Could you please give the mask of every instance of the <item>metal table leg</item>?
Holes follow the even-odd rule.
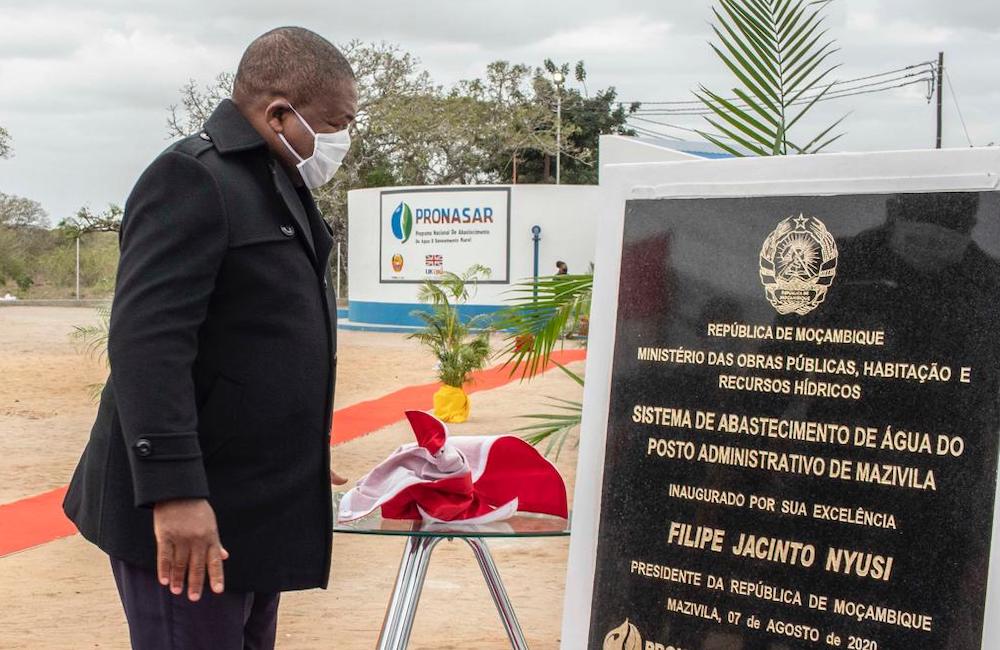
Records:
[[[418,604],[432,551],[443,537],[417,537],[408,537],[393,591],[384,619],[377,646],[378,650],[405,650],[409,640]]]
[[[501,620],[514,650],[529,650],[513,608],[503,585],[501,578],[484,539],[480,538],[464,538],[474,553],[496,607]]]

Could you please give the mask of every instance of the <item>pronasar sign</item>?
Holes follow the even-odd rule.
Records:
[[[509,279],[510,190],[505,188],[451,188],[442,189],[382,191],[380,198],[380,282],[422,282],[448,272],[461,273],[474,264],[481,264],[491,269],[490,283],[507,283]]]

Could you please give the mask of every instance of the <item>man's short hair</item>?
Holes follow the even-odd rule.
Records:
[[[294,104],[306,104],[317,94],[330,91],[341,83],[355,80],[354,71],[346,58],[336,46],[315,32],[301,27],[279,27],[263,34],[249,45],[241,58],[234,82],[233,96],[238,100],[271,95],[284,95]]]

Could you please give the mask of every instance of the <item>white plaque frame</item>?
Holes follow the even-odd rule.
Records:
[[[861,194],[903,192],[988,191],[1000,188],[1000,148],[991,148],[859,153],[607,165],[601,168],[601,197],[597,205],[600,212],[593,304],[615,306],[591,311],[583,413],[573,506],[573,516],[560,648],[564,650],[583,650],[588,644],[593,591],[616,322],[625,201],[638,198],[748,197],[755,196]],[[1000,489],[995,498],[983,648],[1000,648]]]

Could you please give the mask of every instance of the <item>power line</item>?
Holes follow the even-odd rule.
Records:
[[[828,101],[859,95],[862,95],[883,92],[903,87],[925,83],[928,79],[923,78],[886,87],[864,90],[859,90],[855,92],[844,92],[827,97],[822,97],[819,102]],[[702,116],[716,114],[708,108],[695,111],[666,113],[661,113],[653,111],[637,113],[640,115],[665,116]],[[800,104],[805,102],[797,101],[793,104]]]
[[[906,86],[933,81],[935,70],[934,63],[928,61],[850,79],[831,82],[830,87],[844,86],[824,93],[815,93],[800,97],[789,105],[804,105],[816,99],[821,102],[874,92],[882,92]],[[701,116],[715,114],[698,99],[694,100],[611,102],[621,109],[625,109],[628,115],[671,116]],[[604,107],[574,107],[567,110],[577,114],[589,112],[605,113]],[[750,109],[750,105],[738,98],[728,98],[728,102],[739,108]],[[636,111],[628,111],[629,107],[635,104],[641,105]],[[872,79],[880,79],[874,82],[858,83]],[[648,104],[652,108],[642,108]],[[907,80],[913,80],[906,83],[899,83]]]
[[[844,80],[838,80],[831,83],[835,86],[853,84],[860,81],[864,81],[881,77],[888,76],[922,67],[927,67],[926,73],[932,71],[934,67],[934,61],[926,61],[909,65],[882,72]],[[632,101],[619,101],[618,104],[627,105],[638,103],[644,105],[700,105],[701,103],[698,99],[692,100],[645,101],[640,100]],[[737,97],[724,98],[731,103],[741,102],[742,100]]]
[[[696,134],[701,136],[701,132],[696,129],[681,125],[632,116],[628,120],[639,120],[644,122],[667,127],[677,129]],[[629,123],[629,127],[639,131],[645,131],[651,134],[676,140],[682,140],[684,139],[668,135],[648,128]],[[720,134],[715,134],[712,136],[736,142],[735,138]]]
[[[678,129],[693,133],[699,133],[696,129],[680,125],[660,121],[647,119],[642,117],[631,116],[628,120],[637,120],[646,123]],[[643,127],[633,127],[636,128],[645,128]]]
[[[636,125],[630,125],[630,128],[637,132],[638,134],[667,139],[680,142],[684,141],[684,139],[668,134],[662,132],[644,128]]]
[[[824,94],[815,94],[799,98],[789,105],[802,105],[810,102],[818,97],[820,102],[833,100],[856,95],[887,91],[905,86],[928,82],[932,77],[927,71],[902,75],[889,79],[854,86],[828,92]],[[678,108],[658,109],[639,109],[636,113],[651,115],[703,115],[714,113],[702,104],[702,108],[682,109]],[[750,108],[742,99],[731,103],[740,108]],[[894,83],[904,81],[908,79],[913,79],[906,83]],[[870,89],[863,92],[864,89]]]
[[[964,117],[958,102],[957,95],[953,87],[950,75],[946,69],[944,69],[944,76],[949,88],[954,103],[970,148],[974,146],[969,135],[969,134]]]
[[[641,115],[631,114],[626,117],[631,127],[638,129],[642,128],[631,123],[636,120],[642,122],[665,127],[682,130],[688,132],[700,134],[698,130],[682,125],[673,123],[649,119],[645,114]],[[847,94],[841,95],[841,97],[870,94],[883,91],[912,85],[926,81],[924,78],[898,84],[889,88],[861,90]],[[731,140],[733,138],[725,138]]]

